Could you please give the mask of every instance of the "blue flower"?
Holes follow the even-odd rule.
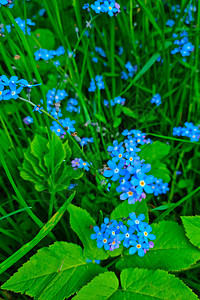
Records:
[[[111,152],[114,151],[118,151],[121,147],[123,144],[123,143],[122,141],[119,145],[118,142],[119,141],[115,140],[113,142],[113,146],[108,146],[107,151]]]
[[[133,226],[137,225],[137,226],[145,219],[145,215],[143,214],[141,214],[137,217],[135,213],[133,212],[134,213],[130,213],[129,216],[131,220],[128,220],[127,223],[129,226]],[[147,224],[146,222],[145,224]]]
[[[0,0],[0,8],[1,6],[1,5],[5,5],[9,3],[8,2],[7,0]]]
[[[7,78],[7,76],[3,75],[0,77],[1,81],[1,83],[5,85],[6,86],[10,85],[8,84],[10,83],[14,84],[18,83],[18,78],[19,77],[15,76],[10,77],[10,79]]]
[[[82,8],[84,9],[88,9],[89,7],[89,3],[85,3],[87,4],[84,4]]]
[[[174,27],[172,26],[176,23],[174,22],[176,21],[172,20],[169,19],[166,23],[167,26],[172,27]]]
[[[134,204],[138,198],[138,195],[136,191],[134,186],[132,186],[129,188],[124,187],[122,190],[125,192],[121,194],[120,197],[121,200],[125,200],[128,199],[128,203],[130,204]]]
[[[135,254],[137,252],[140,257],[143,257],[145,254],[144,249],[149,249],[149,244],[145,243],[144,239],[141,237],[140,236],[137,242],[133,240],[130,240],[130,245],[134,246],[130,248],[129,251],[130,254]]]
[[[133,234],[135,231],[135,227],[130,227],[128,228],[124,225],[122,229],[120,230],[124,233],[121,233],[117,235],[117,238],[119,241],[123,241],[123,246],[127,248],[131,245],[129,243],[130,241],[131,240],[137,240],[137,236],[134,234]]]
[[[104,233],[97,241],[97,247],[100,248],[104,247],[105,250],[109,250],[110,248],[109,242],[110,243],[112,242],[110,241],[112,240],[108,239],[109,235],[108,233]]]
[[[108,1],[104,1],[103,6],[103,8],[104,12],[108,12],[108,14],[112,17],[118,10],[119,9],[115,8],[115,1],[110,2]]]
[[[114,162],[110,160],[108,161],[108,165],[110,169],[111,170],[106,170],[104,171],[103,176],[107,177],[111,177],[112,182],[113,181],[117,181],[119,179],[120,175],[124,175],[125,173],[125,169],[121,169],[124,167],[124,160],[120,160],[120,163],[119,161],[118,165]]]
[[[153,183],[154,177],[155,176],[151,175],[147,176],[147,175],[141,172],[140,172],[138,173],[137,173],[136,177],[132,177],[131,182],[132,185],[136,187],[136,190],[139,196],[142,194],[143,190],[147,193],[153,193],[153,190],[151,186],[151,183]]]
[[[137,233],[138,236],[143,238],[145,243],[148,243],[148,239],[151,240],[155,240],[156,238],[157,237],[153,234],[151,234],[152,228],[150,225],[145,226],[144,224],[140,224],[139,226],[138,224],[138,227],[140,231],[140,232]]]
[[[102,9],[101,5],[99,1],[95,1],[94,4],[91,5],[91,7],[96,13],[100,13],[102,10]]]
[[[42,111],[43,109],[44,108],[39,105],[35,105],[33,111],[36,111],[40,113],[41,115],[42,113],[41,109]]]
[[[86,170],[87,171],[89,171],[89,166],[91,165],[87,162],[84,162],[81,158],[79,161],[79,168],[81,168],[82,170],[82,168]]]
[[[18,89],[17,86],[15,84],[11,83],[9,83],[9,86],[11,90],[7,92],[9,93],[5,94],[4,99],[5,100],[15,99],[15,100],[19,97],[19,93],[22,91],[23,87],[21,85]]]

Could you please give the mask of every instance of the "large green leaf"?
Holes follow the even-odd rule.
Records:
[[[10,290],[16,292],[24,293],[39,300],[53,300],[57,299],[61,300],[69,297],[80,289],[84,285],[90,281],[95,276],[107,270],[98,265],[91,263],[88,264],[82,253],[81,247],[74,244],[70,244],[66,242],[56,242],[48,248],[47,247],[40,249],[37,254],[31,257],[29,261],[24,264],[2,287],[2,289]]]
[[[63,145],[61,140],[54,132],[52,135],[52,140],[49,141],[47,145],[48,149],[48,153],[46,154],[44,158],[45,164],[49,171],[50,170],[51,170],[55,172],[58,167],[62,164],[63,160],[68,161],[71,156],[71,151],[68,145],[68,141]]]
[[[192,244],[200,248],[200,216],[183,216],[181,217],[186,233],[186,234]]]
[[[117,291],[119,284],[118,278],[117,277],[114,272],[106,272],[97,276],[89,283],[81,289],[78,293],[73,299],[76,300],[86,300],[84,299],[94,300],[98,299],[99,300],[103,300],[110,299],[111,296]]]
[[[48,29],[37,29],[37,30],[32,32],[30,38],[28,35],[28,41],[30,48],[33,52],[37,52],[35,51],[40,48],[44,49],[53,50],[55,47],[55,37],[53,33]]]
[[[137,254],[131,255],[124,255],[116,264],[117,268],[121,270],[125,268],[135,266],[135,267],[151,269],[155,270],[160,269],[171,271],[178,271],[186,269],[200,259],[200,253],[199,249],[193,246],[188,240],[185,235],[183,227],[172,221],[163,221],[157,224],[152,224],[152,233],[156,235],[156,239],[154,242],[155,246],[146,253],[144,257],[140,258]]]
[[[156,178],[163,179],[164,182],[169,182],[170,180],[170,173],[165,164],[160,161],[161,160],[167,155],[168,155],[170,150],[170,146],[166,144],[159,141],[156,141],[151,144],[149,144],[145,146],[143,146],[141,151],[139,154],[140,158],[145,160],[145,163],[147,163],[151,164],[151,169],[150,173],[154,175]]]
[[[129,213],[135,212],[137,216],[140,214],[144,214],[146,218],[145,221],[148,222],[148,212],[147,205],[145,201],[145,199],[144,198],[141,202],[138,201],[137,200],[135,204],[129,204],[127,199],[124,201],[115,208],[111,214],[110,218],[112,219],[119,220],[125,217],[129,217]]]
[[[150,163],[155,160],[160,160],[165,157],[165,156],[169,154],[170,149],[170,145],[163,143],[159,141],[156,141],[151,144],[144,146],[139,154],[140,158],[145,160],[146,163]]]
[[[113,295],[110,299],[114,300],[115,299],[125,300],[126,299],[135,299],[139,300],[150,299],[154,300],[157,299],[163,299],[167,300],[176,299],[186,300],[188,299],[193,300],[198,299],[191,289],[187,287],[184,283],[173,275],[169,274],[165,271],[161,270],[155,270],[157,271],[134,268],[126,269],[122,271],[120,276],[122,289],[119,294],[119,291]]]
[[[30,146],[25,154],[25,158],[22,166],[20,174],[24,180],[32,181],[35,185],[36,190],[41,191],[48,189],[50,192],[53,188],[55,191],[61,191],[67,188],[70,184],[70,180],[80,178],[84,173],[80,170],[73,170],[72,166],[67,166],[67,163],[71,156],[71,150],[69,146],[67,141],[63,144],[60,138],[54,133],[52,133],[52,137],[50,141],[38,135],[35,136]]]
[[[96,225],[94,220],[87,211],[79,207],[77,207],[71,204],[70,206],[69,204],[68,210],[70,214],[70,222],[72,229],[76,232],[84,246],[84,253],[87,258],[92,259],[98,259],[103,260],[105,259],[109,256],[103,248],[99,249],[97,246],[96,240],[92,240],[91,238],[91,234],[94,233],[92,227]]]

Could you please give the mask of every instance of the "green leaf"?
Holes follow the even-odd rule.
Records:
[[[82,177],[84,173],[79,169],[75,170],[70,166],[64,166],[64,163],[58,170],[55,174],[55,183],[54,187],[57,192],[67,188],[70,184],[70,181],[74,179],[74,180],[78,179]]]
[[[32,165],[29,160],[24,160],[21,171],[20,172],[20,176],[25,180],[33,182],[35,185],[35,189],[38,191],[42,191],[46,189],[47,187],[44,180],[39,176],[36,174],[35,173]]]
[[[20,174],[24,180],[27,180],[33,182],[36,190],[41,191],[48,189],[51,193],[52,188],[56,192],[61,191],[67,188],[70,184],[70,180],[80,178],[84,173],[80,170],[73,170],[72,166],[67,166],[67,163],[71,156],[71,150],[69,146],[67,140],[64,145],[60,138],[54,133],[52,133],[52,137],[50,141],[38,135],[35,136],[30,146],[27,150]]]
[[[167,155],[168,155],[170,150],[170,146],[166,144],[159,141],[156,141],[151,144],[144,146],[139,154],[140,158],[145,160],[145,163],[147,163],[151,164],[151,169],[150,174],[152,174],[157,178],[161,179],[165,182],[169,182],[170,180],[170,172],[167,168],[165,164],[160,161],[161,160]]]
[[[65,158],[67,162],[71,156],[71,151],[68,145],[68,141],[63,145],[61,140],[53,131],[52,138],[48,143],[47,145],[48,149],[48,153],[47,153],[44,158],[45,164],[48,169],[49,170],[55,171],[62,163]]]
[[[156,141],[151,144],[149,144],[143,147],[143,148],[139,154],[139,155],[141,159],[145,159],[145,163],[151,163],[152,161],[159,160],[163,159],[165,156],[169,154],[170,150],[170,145],[168,145],[159,141]]]
[[[87,211],[79,207],[77,207],[71,204],[70,206],[69,204],[68,210],[70,214],[70,222],[72,229],[76,232],[84,246],[84,253],[87,258],[92,259],[98,259],[103,260],[105,259],[109,256],[103,248],[99,249],[97,246],[97,244],[96,240],[92,240],[90,235],[94,233],[94,230],[91,228],[96,225],[94,220]]]
[[[120,118],[115,118],[113,125],[114,128],[117,128],[121,123],[122,119]]]
[[[45,168],[44,162],[43,159],[44,155],[46,154],[48,150],[47,145],[47,140],[39,135],[37,134],[36,134],[31,144],[31,152],[34,156],[38,158],[40,162],[40,167]]]
[[[30,38],[28,35],[28,40],[30,48],[31,50],[32,48],[34,53],[37,49],[35,48],[40,48],[44,49],[53,50],[55,46],[55,37],[53,33],[48,29],[37,29],[36,31],[32,32]]]
[[[161,269],[169,271],[178,271],[186,269],[200,259],[200,253],[199,249],[193,246],[188,240],[185,235],[183,227],[172,221],[163,221],[157,224],[152,224],[152,233],[156,235],[156,239],[154,242],[155,246],[146,253],[144,257],[140,258],[137,254],[133,255],[124,255],[116,264],[117,268],[121,270],[125,268],[135,266],[135,267],[152,269],[154,270]]]
[[[135,204],[128,204],[128,200],[123,201],[123,202],[116,207],[111,214],[110,218],[116,220],[129,216],[129,213],[135,212],[137,216],[140,214],[144,214],[146,219],[145,220],[147,223],[148,221],[148,212],[147,205],[144,199],[140,202],[138,201],[137,200]]]
[[[188,287],[180,280],[173,275],[169,274],[165,271],[161,270],[155,270],[157,271],[134,268],[126,269],[122,271],[120,276],[122,289],[122,298],[117,299],[135,299],[139,300],[150,299],[170,299],[168,300],[175,299],[188,299],[193,300],[198,299],[196,295],[192,292],[192,290]],[[111,297],[112,300],[115,298]]]
[[[186,234],[192,244],[200,248],[200,216],[183,216],[181,217],[186,233]]]
[[[110,299],[111,296],[117,291],[119,284],[118,278],[117,277],[114,272],[106,272],[97,276],[89,283],[81,289],[78,293],[73,299],[76,300],[86,300],[84,299],[94,300],[98,299],[99,300],[103,300]]]
[[[65,242],[56,242],[48,248],[46,247],[41,249],[34,255],[2,286],[2,289],[10,290],[17,293],[24,293],[39,300],[53,300],[57,299],[61,300],[69,297],[80,289],[84,285],[92,279],[93,277],[106,270],[106,269],[92,263],[87,264],[87,263],[82,253],[81,247],[76,245]]]

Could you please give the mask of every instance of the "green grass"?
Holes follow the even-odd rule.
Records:
[[[164,7],[161,1],[119,1],[120,5],[128,8],[112,18],[106,15],[92,15],[91,29],[85,27],[90,15],[82,8],[84,1],[45,0],[41,3],[37,1],[33,2],[17,1],[12,9],[0,7],[0,19],[3,24],[14,24],[11,34],[5,33],[5,37],[0,39],[0,75],[17,76],[31,81],[35,80],[42,85],[31,89],[31,102],[38,105],[40,98],[44,100],[44,111],[47,107],[46,94],[50,88],[65,89],[72,99],[76,93],[81,107],[81,115],[71,115],[63,108],[65,116],[76,120],[75,128],[79,137],[93,137],[94,143],[81,149],[72,136],[67,135],[74,154],[73,158],[82,156],[85,160],[94,163],[91,172],[81,178],[75,196],[71,196],[68,190],[56,193],[47,191],[40,192],[36,191],[33,184],[22,179],[19,174],[26,150],[37,132],[50,140],[51,132],[50,128],[53,117],[46,113],[40,115],[32,111],[32,105],[20,100],[1,101],[0,122],[0,145],[1,169],[0,181],[1,191],[0,214],[0,278],[3,283],[22,264],[30,257],[27,253],[34,254],[36,250],[57,240],[79,243],[77,236],[69,228],[69,214],[62,215],[66,209],[65,204],[74,197],[73,203],[88,210],[97,222],[109,215],[114,207],[120,203],[119,196],[114,189],[110,194],[99,184],[102,178],[98,171],[110,159],[106,149],[114,139],[122,141],[121,131],[134,128],[147,133],[153,141],[159,140],[170,145],[170,152],[164,160],[170,173],[170,192],[165,196],[157,198],[153,196],[146,198],[151,222],[157,222],[161,220],[171,220],[181,223],[180,216],[200,215],[199,158],[200,141],[191,143],[189,139],[172,136],[173,127],[183,126],[185,121],[198,124],[200,119],[199,98],[199,31],[200,17],[199,2],[189,1],[197,6],[194,22],[186,26],[181,22],[188,1],[181,1],[181,11],[172,28],[165,26],[166,21],[174,18],[174,14]],[[51,61],[46,67],[34,59],[34,45],[33,31],[41,28],[48,29],[53,33],[55,49],[62,45],[65,49],[61,65],[57,69]],[[179,55],[171,55],[173,39],[171,34],[180,32],[184,28],[188,31],[189,38],[196,49],[184,63]],[[200,287],[199,272],[199,263],[178,274],[179,278],[197,293]],[[24,19],[33,17],[43,6],[46,10],[45,16],[35,18],[36,26],[32,28],[32,36],[25,35],[13,19],[20,17]],[[97,75],[104,75],[105,88],[104,92],[89,93],[88,89],[91,79]],[[127,81],[121,80],[121,72],[128,61],[138,66],[137,74]],[[106,59],[107,67],[103,66],[104,59],[100,56],[98,64],[92,63],[91,54],[95,46],[102,47],[107,55]],[[104,99],[110,100],[120,95],[127,100],[124,107],[106,107],[102,104]],[[161,93],[163,103],[157,108],[149,102],[155,93]],[[29,114],[34,120],[34,124],[28,126],[22,121]],[[100,128],[98,133],[95,126],[83,126],[88,121],[98,124]],[[71,51],[75,49],[76,57],[68,58],[67,49]],[[118,56],[118,49],[121,45],[124,49],[122,56]],[[156,61],[160,55],[164,59],[163,64]],[[86,28],[90,34],[90,39],[84,35]],[[9,299],[4,292],[0,292],[3,299]],[[79,30],[77,40],[74,24]],[[20,55],[20,60],[13,59],[16,54]],[[11,299],[28,299],[28,297],[17,297]],[[22,92],[21,96],[27,100],[26,93]],[[176,171],[181,171],[182,175],[177,175]],[[38,47],[43,47],[43,40]],[[107,264],[112,267],[113,262]]]

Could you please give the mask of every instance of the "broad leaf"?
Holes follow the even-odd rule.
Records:
[[[139,300],[150,299],[170,299],[168,300],[175,299],[187,299],[194,300],[198,297],[193,293],[191,289],[187,287],[184,283],[173,275],[169,274],[165,271],[161,270],[155,270],[157,271],[134,268],[129,269],[122,270],[120,277],[121,281],[122,291],[120,295],[118,292],[118,296],[122,296],[118,299],[135,299]],[[115,295],[113,295],[112,300],[117,299]]]
[[[156,141],[151,144],[144,146],[139,154],[139,155],[141,159],[145,159],[145,163],[150,163],[156,160],[160,160],[164,158],[165,156],[169,154],[170,148],[170,146],[166,144],[159,141]]]
[[[68,145],[68,141],[63,145],[61,140],[54,132],[52,135],[52,140],[49,141],[47,145],[48,149],[48,153],[45,155],[44,159],[46,167],[50,170],[54,172],[55,172],[56,169],[62,164],[63,160],[68,161],[71,156],[71,151]]]
[[[151,144],[142,147],[142,149],[140,153],[139,152],[140,159],[144,159],[146,164],[147,163],[151,164],[151,170],[149,174],[153,174],[156,178],[161,179],[165,182],[169,182],[170,180],[170,173],[165,164],[160,161],[161,160],[167,155],[168,155],[170,150],[170,146],[166,144],[159,141],[156,141]]]
[[[70,180],[80,178],[84,173],[80,170],[73,170],[72,166],[67,166],[67,162],[71,156],[71,152],[67,140],[64,145],[60,138],[54,133],[52,133],[52,139],[48,140],[44,138],[39,135],[36,135],[30,146],[25,154],[25,158],[22,166],[20,174],[24,180],[32,181],[35,185],[36,190],[41,191],[48,189],[50,192],[53,188],[56,192],[67,188],[70,184]]]
[[[200,216],[184,216],[182,217],[181,217],[186,233],[187,236],[192,244],[200,248]]]
[[[121,270],[133,266],[141,268],[153,269],[154,270],[161,269],[171,271],[179,271],[188,268],[198,260],[200,259],[200,253],[199,249],[193,246],[188,240],[185,235],[184,230],[181,226],[176,223],[172,221],[163,221],[158,224],[152,224],[152,233],[156,235],[156,239],[154,242],[155,246],[146,253],[144,257],[140,258],[137,254],[131,255],[124,255],[116,264],[117,268]]]
[[[118,278],[117,277],[114,272],[106,272],[97,276],[89,283],[81,289],[78,293],[73,299],[76,300],[82,300],[87,299],[94,300],[98,299],[99,300],[103,300],[110,299],[111,296],[117,291],[119,284]]]
[[[116,207],[111,214],[110,218],[112,219],[119,220],[125,217],[129,217],[129,213],[135,212],[137,216],[140,214],[144,214],[145,216],[145,221],[148,222],[148,212],[147,205],[145,201],[145,199],[144,198],[141,202],[137,201],[136,202],[135,204],[128,204],[128,200],[123,201],[123,202]]]
[[[61,300],[69,297],[80,289],[84,285],[88,282],[95,276],[107,270],[98,265],[91,263],[88,264],[82,253],[81,247],[74,244],[70,244],[65,242],[56,242],[48,248],[47,247],[40,249],[37,254],[31,257],[29,261],[22,266],[2,287],[2,289],[10,290],[16,292],[24,293],[39,300],[53,300],[57,299]]]
[[[76,232],[84,246],[84,253],[86,257],[86,258],[93,259],[98,259],[103,260],[107,258],[108,254],[104,250],[103,248],[99,249],[97,246],[97,244],[96,240],[92,240],[90,235],[94,233],[94,230],[91,228],[96,225],[94,220],[87,211],[79,207],[77,207],[71,204],[70,206],[69,204],[68,210],[70,214],[70,222],[72,229]]]

